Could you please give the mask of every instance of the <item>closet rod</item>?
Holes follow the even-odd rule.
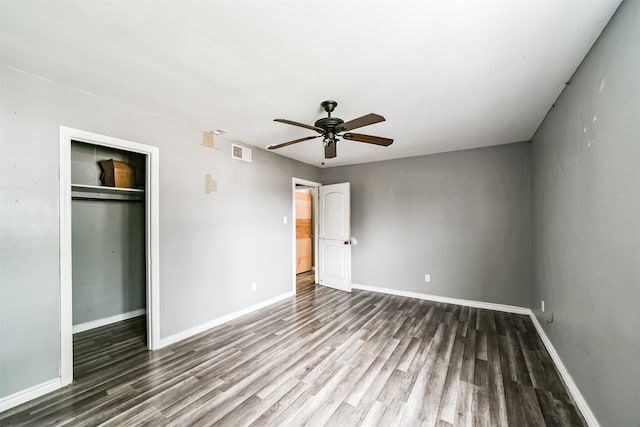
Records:
[[[72,184],[72,199],[77,200],[108,200],[131,201],[143,201],[145,197],[145,191],[141,189],[122,188],[77,184]]]

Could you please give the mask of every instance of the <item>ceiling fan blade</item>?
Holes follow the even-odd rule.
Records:
[[[373,113],[371,113],[366,115],[352,120],[344,123],[338,127],[337,131],[340,132],[347,131],[362,127],[381,122],[385,121],[385,118],[383,116]]]
[[[368,143],[373,144],[384,146],[388,146],[392,144],[394,140],[389,138],[380,137],[354,133],[346,133],[341,136],[345,139],[349,140]]]
[[[320,137],[322,135],[318,135],[314,136],[311,136],[298,139],[279,144],[275,145],[270,145],[266,148],[271,149],[276,149],[308,140]]]
[[[335,158],[337,155],[337,144],[334,142],[327,144],[324,147],[324,158],[327,159]]]
[[[285,119],[274,119],[274,121],[291,125],[301,127],[308,129],[313,130],[322,134],[326,131],[325,130],[321,128],[314,126],[301,123]]]

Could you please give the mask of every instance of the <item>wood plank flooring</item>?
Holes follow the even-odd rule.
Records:
[[[145,350],[144,317],[78,334],[74,340],[74,384],[1,414],[0,425],[73,426],[144,426],[287,426],[310,425],[349,426],[466,426],[531,426],[586,425],[564,386],[530,319],[525,316],[360,291],[349,294],[314,285],[312,272],[299,276],[297,296],[153,353]]]

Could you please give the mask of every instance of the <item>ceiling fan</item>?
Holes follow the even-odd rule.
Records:
[[[324,155],[326,159],[335,158],[337,154],[336,149],[337,142],[339,141],[338,137],[348,140],[384,146],[388,146],[393,143],[393,139],[381,137],[348,132],[354,129],[385,121],[383,116],[373,113],[345,122],[342,119],[330,116],[337,105],[336,101],[327,100],[320,104],[328,114],[328,117],[324,117],[316,121],[314,125],[309,125],[285,119],[274,119],[274,121],[305,128],[316,131],[319,135],[305,137],[279,144],[267,146],[268,149],[276,149],[319,137],[323,137]]]

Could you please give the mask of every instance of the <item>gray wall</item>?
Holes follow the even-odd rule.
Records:
[[[11,107],[9,83],[2,73],[0,77],[0,326],[0,398],[57,377],[58,373],[60,349],[59,320],[59,223],[58,146],[56,140],[56,129],[45,120],[35,120],[17,113],[16,109]],[[43,134],[49,134],[48,144],[41,140]],[[14,97],[19,98],[19,87]]]
[[[323,171],[323,183],[351,182],[352,212],[352,234],[359,243],[352,248],[352,283],[459,298],[529,307],[531,300],[531,239],[530,146],[526,142],[500,146],[334,168]],[[431,283],[424,283],[424,273],[431,273]]]
[[[626,0],[621,6],[533,137],[534,307],[539,308],[541,298],[546,302],[546,313],[535,310],[542,324],[553,314],[554,320],[545,330],[583,395],[603,426],[624,426],[639,425],[640,415],[640,331],[640,118],[640,2]]]
[[[202,130],[113,101],[83,93],[2,66],[0,70],[0,191],[0,398],[58,377],[60,349],[59,322],[59,237],[58,140],[59,124],[160,147],[160,249],[161,337],[166,337],[291,290],[292,260],[292,176],[318,181],[319,169],[258,149],[253,149],[253,164],[231,159],[230,142],[218,137],[215,142],[223,149],[217,151],[200,146]],[[218,192],[206,195],[204,191],[204,174],[211,174],[218,182]],[[252,293],[250,284],[257,281],[257,290]],[[283,224],[283,216],[289,217],[289,223]]]
[[[144,201],[123,201],[73,200],[72,205],[72,246],[73,304],[73,325],[79,324],[141,309],[146,307],[145,258],[145,216]]]
[[[78,199],[72,201],[73,319],[74,325],[125,313],[146,307],[145,256],[145,209],[144,200],[131,201]],[[125,161],[134,167],[138,177],[144,177],[144,156],[92,145],[74,142],[71,147],[71,180],[73,184],[100,185],[101,170],[97,162],[101,160],[113,159]],[[139,184],[144,185],[143,179]]]

